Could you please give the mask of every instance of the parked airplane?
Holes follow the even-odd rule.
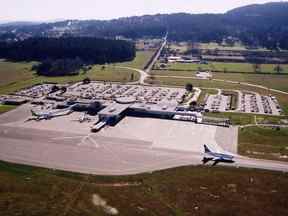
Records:
[[[204,145],[204,151],[205,155],[202,161],[204,165],[210,161],[214,161],[215,162],[211,165],[213,166],[217,165],[219,162],[228,163],[233,163],[236,161],[232,160],[235,158],[231,155],[220,153],[212,152],[207,145]]]
[[[43,120],[48,120],[53,118],[56,117],[67,115],[71,114],[73,111],[73,107],[76,105],[73,105],[67,108],[62,110],[52,111],[36,112],[32,110],[31,111],[33,117],[36,117],[36,119],[33,119],[38,121]],[[30,120],[32,120],[31,118]]]

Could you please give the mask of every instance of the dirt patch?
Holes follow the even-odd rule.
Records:
[[[115,208],[113,207],[108,205],[106,200],[104,200],[101,196],[97,194],[93,194],[92,199],[92,203],[96,206],[103,208],[104,212],[108,214],[109,215],[118,215],[119,213],[119,211]]]

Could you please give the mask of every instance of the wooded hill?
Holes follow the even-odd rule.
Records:
[[[43,35],[48,37],[69,36],[78,37],[76,36],[95,37],[111,37],[122,36],[130,38],[155,37],[163,37],[168,30],[170,40],[182,41],[209,42],[213,41],[222,42],[223,38],[231,36],[239,39],[248,46],[259,46],[266,47],[270,49],[288,49],[288,2],[271,3],[252,5],[234,9],[224,14],[189,14],[185,13],[171,14],[163,14],[135,17],[122,18],[107,21],[89,20],[85,21],[73,20],[64,21],[60,22],[26,26],[9,26],[0,27],[4,40],[8,36],[12,38],[30,35],[33,37]]]

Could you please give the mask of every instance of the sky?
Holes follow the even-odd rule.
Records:
[[[60,19],[108,19],[138,15],[164,13],[188,12],[189,13],[222,13],[233,8],[250,4],[270,2],[266,0],[1,0],[1,6],[0,21],[52,21]]]

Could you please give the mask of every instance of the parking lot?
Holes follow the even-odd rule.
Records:
[[[51,84],[43,84],[41,85],[37,85],[30,88],[24,89],[16,93],[15,94],[15,95],[22,96],[26,96],[32,98],[40,98],[47,95],[47,94],[51,92],[52,88],[55,85]]]
[[[205,109],[207,109],[213,112],[224,112],[229,110],[230,104],[230,98],[229,96],[219,95],[210,95],[207,100],[206,104]]]
[[[94,82],[86,85],[82,85],[79,83],[69,87],[64,95],[64,96],[69,97],[77,97],[82,99],[99,100],[110,100],[122,98],[135,98],[136,102],[152,104],[163,103],[172,103],[177,104],[181,100],[183,95],[185,95],[185,89],[175,88],[152,87],[148,87],[136,85],[125,85],[106,83],[98,83]]]
[[[276,98],[272,96],[264,96],[257,93],[251,92],[240,92],[239,95],[239,102],[238,111],[246,113],[253,113],[271,115],[280,115],[281,113],[281,109],[279,104]]]
[[[259,93],[251,92],[237,91],[238,95],[237,104],[238,105],[236,110],[231,110],[231,96],[221,95],[223,94],[213,95],[209,95],[206,102],[205,109],[207,109],[212,112],[234,112],[251,113],[267,115],[281,115],[281,108],[278,101],[276,97],[270,96],[266,96],[258,94]]]

